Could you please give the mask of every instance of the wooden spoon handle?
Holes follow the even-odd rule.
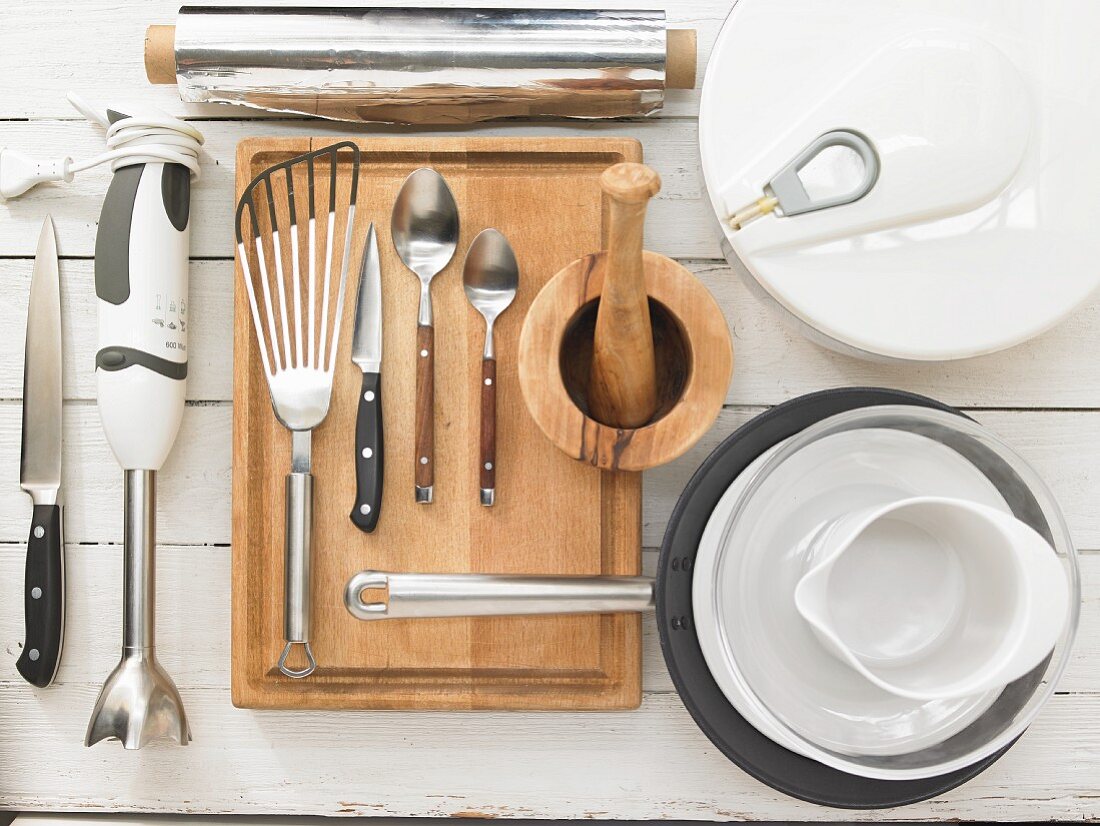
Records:
[[[484,358],[482,362],[482,379],[480,393],[480,442],[479,493],[480,501],[483,506],[491,506],[495,504],[496,438],[496,361],[492,358]]]
[[[655,355],[643,260],[643,235],[647,201],[661,189],[657,172],[642,164],[622,163],[605,170],[600,179],[601,187],[610,199],[610,226],[604,278],[595,331],[589,390],[590,414],[601,423],[621,428],[635,428],[646,424],[652,419],[657,407]]]
[[[429,504],[433,501],[434,471],[434,327],[426,325],[419,325],[417,335],[416,403],[415,416],[415,494],[417,503]]]

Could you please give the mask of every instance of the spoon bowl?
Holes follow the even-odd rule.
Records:
[[[469,302],[483,317],[486,323],[486,330],[481,373],[481,414],[479,468],[479,501],[483,506],[492,507],[496,500],[496,361],[494,353],[493,332],[495,320],[514,300],[519,282],[519,267],[512,248],[503,234],[494,229],[486,229],[477,236],[468,251],[464,266],[464,289]]]
[[[459,234],[459,213],[454,197],[441,175],[430,168],[420,168],[408,176],[396,199],[391,218],[391,234],[396,251],[403,262],[419,278],[421,290],[418,310],[415,431],[415,499],[418,504],[431,504],[434,495],[434,332],[430,285],[433,278],[449,264],[456,250]]]
[[[519,267],[513,251],[505,236],[495,229],[486,229],[475,238],[466,257],[463,276],[465,293],[470,303],[485,318],[487,329],[483,358],[493,358],[493,326],[496,319],[514,300],[517,290],[519,278]]]
[[[431,306],[429,288],[432,278],[445,268],[455,253],[459,235],[459,213],[454,197],[442,176],[433,169],[423,167],[411,173],[402,186],[394,205],[391,218],[391,234],[395,248],[404,265],[419,277],[422,287],[419,322],[422,326],[431,324]]]

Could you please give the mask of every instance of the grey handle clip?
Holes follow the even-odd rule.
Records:
[[[763,196],[728,216],[725,222],[736,232],[746,224],[762,216],[773,212],[778,208],[784,216],[793,216],[851,203],[865,196],[876,184],[880,169],[878,155],[869,139],[856,131],[841,129],[828,132],[815,139],[792,160],[777,172],[765,186]],[[813,198],[807,193],[799,174],[821,151],[834,146],[844,147],[855,152],[863,161],[863,178],[853,190],[835,196],[818,199]]]
[[[879,161],[876,151],[868,139],[859,133],[848,130],[835,130],[826,133],[815,139],[769,181],[765,188],[766,193],[775,197],[784,216],[791,216],[821,210],[854,202],[868,193],[876,183],[879,172]],[[864,172],[862,180],[852,191],[827,198],[814,199],[807,193],[798,173],[824,149],[838,145],[856,152],[863,162]]]

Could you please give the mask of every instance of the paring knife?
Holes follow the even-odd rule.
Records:
[[[62,352],[58,261],[54,225],[47,216],[40,235],[33,269],[28,309],[24,373],[20,486],[32,498],[33,514],[27,548],[25,576],[25,644],[16,665],[20,674],[30,683],[43,688],[53,681],[60,661],[64,632],[64,571],[62,513],[58,500],[61,477],[62,424]]]
[[[355,503],[351,513],[352,522],[364,532],[373,532],[379,519],[383,488],[383,427],[380,371],[382,355],[382,298],[379,254],[375,230],[372,223],[368,230],[362,261],[351,352],[352,361],[362,370],[363,378],[358,404],[355,449],[357,487]]]

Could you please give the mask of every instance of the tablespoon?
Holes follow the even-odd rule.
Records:
[[[391,234],[396,251],[407,268],[417,275],[421,286],[418,315],[415,432],[415,494],[417,503],[427,504],[433,501],[434,463],[434,332],[430,285],[433,278],[448,265],[455,252],[459,233],[459,219],[457,205],[451,192],[441,175],[429,168],[422,168],[413,172],[405,181],[396,199],[391,218]]]
[[[495,319],[514,301],[519,279],[519,268],[513,251],[504,235],[494,229],[486,229],[476,237],[467,254],[464,267],[464,290],[469,301],[485,320],[486,330],[482,361],[479,474],[480,504],[491,507],[495,502],[496,442],[496,362],[494,350],[493,331]]]

